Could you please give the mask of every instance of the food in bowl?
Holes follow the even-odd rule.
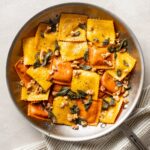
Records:
[[[65,14],[65,13],[55,19],[48,22],[43,22],[38,25],[35,35],[36,36],[24,38],[22,43],[23,51],[23,56],[18,61],[15,66],[16,72],[20,78],[21,92],[20,100],[27,102],[28,108],[27,115],[39,119],[50,120],[51,123],[72,126],[73,129],[78,129],[78,124],[84,127],[88,125],[96,126],[99,123],[114,124],[123,107],[128,101],[127,97],[129,94],[130,86],[129,82],[130,80],[131,72],[134,68],[136,61],[127,51],[128,41],[125,39],[120,38],[119,33],[116,34],[113,20],[104,20],[89,18],[85,15],[77,14]]]

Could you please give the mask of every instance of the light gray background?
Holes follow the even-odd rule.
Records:
[[[65,2],[74,2],[70,0],[0,0],[0,149],[9,150],[21,146],[42,140],[41,134],[33,128],[31,126],[16,109],[9,96],[6,84],[5,73],[7,55],[12,41],[20,28],[22,27],[24,23],[34,15],[40,11],[50,6]],[[119,17],[125,22],[126,22],[136,36],[142,48],[145,61],[145,82],[144,86],[147,86],[150,82],[149,73],[150,75],[150,0],[76,0],[76,2],[85,2],[97,5],[107,9],[115,14]]]

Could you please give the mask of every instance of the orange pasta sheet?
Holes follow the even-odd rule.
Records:
[[[113,54],[109,54],[108,49],[107,51],[107,47],[103,47],[89,46],[89,60],[90,64],[96,68],[101,69],[109,69],[114,67],[114,57],[113,59],[114,55]],[[110,62],[109,64],[106,62]]]
[[[48,117],[48,112],[42,108],[43,107],[39,104],[37,104],[29,103],[28,106],[28,116],[34,117],[40,119],[47,119]]]
[[[23,82],[25,85],[26,88],[28,86],[26,85],[30,82],[31,78],[26,74],[26,72],[28,68],[28,67],[23,64],[23,59],[21,59],[23,58],[19,59],[17,63],[15,65],[15,69],[19,77]]]
[[[105,72],[102,77],[101,80],[101,85],[105,87],[105,88],[108,92],[113,93],[117,92],[120,88],[116,85],[116,82],[115,82],[113,77],[106,72]]]
[[[91,105],[89,109],[86,111],[84,105],[82,101],[80,100],[77,101],[77,104],[80,110],[80,112],[79,116],[87,121],[89,125],[96,125],[98,124],[101,113],[102,101],[101,99],[97,100],[93,100]]]
[[[72,70],[71,63],[69,62],[64,62],[59,58],[55,58],[54,60],[53,58],[52,65],[50,67],[51,70],[53,70],[53,67],[56,68],[56,71],[53,72],[55,73],[50,76],[51,77],[53,78],[53,82],[61,85],[70,85],[70,81],[71,83],[73,68]]]

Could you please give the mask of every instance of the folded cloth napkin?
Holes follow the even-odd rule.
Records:
[[[137,149],[124,135],[118,127],[116,130],[105,136],[93,140],[82,142],[66,142],[53,139],[47,136],[43,135],[44,140],[40,142],[21,147],[14,150],[88,150],[86,149],[93,150],[135,150]],[[140,102],[139,103],[136,107],[136,108],[130,117],[126,121],[126,123],[131,129],[140,139],[149,150],[150,148],[150,84],[147,88],[143,89]]]

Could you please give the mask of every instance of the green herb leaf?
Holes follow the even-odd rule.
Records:
[[[58,96],[63,96],[67,95],[67,94],[70,90],[70,88],[68,87],[62,87],[60,91],[55,95]]]
[[[92,67],[87,65],[82,64],[78,66],[80,67],[80,68],[84,70],[91,70]]]
[[[81,125],[81,122],[84,121],[85,121],[85,119],[78,117],[75,121],[74,119],[74,123],[77,124]]]
[[[109,47],[108,45],[108,50],[110,53],[114,53],[116,50],[114,45],[110,45]]]
[[[49,60],[52,55],[52,51],[49,51],[45,56],[41,66],[46,66]]]
[[[86,30],[86,24],[85,23],[81,23],[77,26],[80,28],[84,30]]]
[[[87,95],[84,91],[80,90],[77,90],[78,94],[78,98],[81,99],[86,97]]]
[[[41,66],[40,60],[37,58],[34,63],[33,66],[33,68],[37,68]]]
[[[120,77],[121,77],[122,73],[123,72],[119,69],[117,69],[117,76]]]
[[[120,51],[122,48],[126,48],[128,45],[128,41],[125,39],[121,41],[120,46],[116,47],[116,52]]]
[[[74,105],[70,108],[71,114],[79,114],[80,110],[77,105]]]
[[[110,40],[110,38],[106,39],[103,41],[103,46],[107,46],[109,44]]]
[[[51,110],[48,110],[48,119],[49,119],[51,124],[56,123],[56,118],[54,114],[53,114]]]
[[[131,85],[126,86],[128,87],[124,87],[125,89],[126,90],[130,90],[131,89]]]
[[[89,109],[92,103],[92,96],[89,96],[88,100],[87,101],[84,105],[86,111]]]
[[[104,110],[108,110],[109,106],[109,104],[104,98],[102,104],[102,109]]]
[[[114,98],[112,96],[111,99],[109,103],[109,106],[115,106],[116,103],[115,102]]]
[[[88,49],[86,52],[85,50],[84,56],[85,57],[83,57],[86,62],[88,60],[89,54]]]

